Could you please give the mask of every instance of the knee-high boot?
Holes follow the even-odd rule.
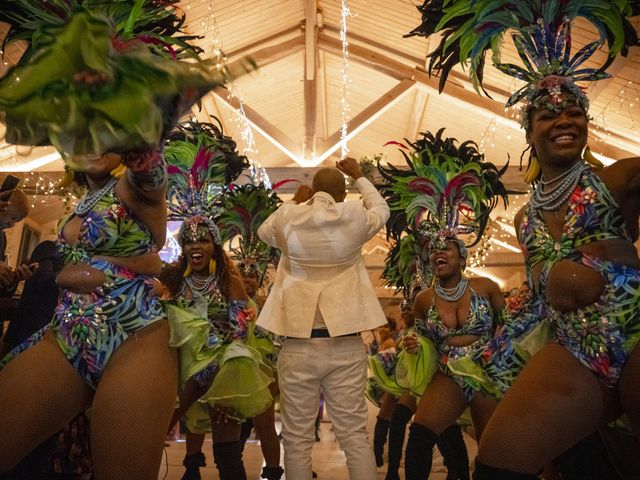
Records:
[[[283,474],[284,474],[284,470],[280,466],[276,467],[268,467],[264,466],[262,470],[261,477],[262,479],[271,480],[280,480]]]
[[[424,426],[414,422],[410,428],[410,432],[405,453],[405,480],[424,480],[428,478],[431,470],[432,463],[433,449],[439,436]]]
[[[476,459],[476,468],[477,480],[538,480],[538,476],[536,475],[521,473],[489,466],[482,463]]]
[[[384,463],[383,456],[384,450],[384,446],[387,441],[387,437],[389,432],[390,421],[382,419],[379,417],[377,417],[376,422],[374,429],[373,446],[374,454],[377,467],[381,467]]]
[[[389,429],[388,452],[388,466],[385,480],[399,480],[399,476],[398,471],[401,463],[406,427],[413,414],[412,410],[404,404],[397,404],[394,409],[390,423]]]
[[[447,471],[447,475],[446,480],[469,480],[469,459],[461,428],[456,423],[449,427],[438,437],[437,446],[442,454]]]
[[[213,445],[213,450],[214,460],[219,473],[220,480],[247,480],[246,473],[242,458],[242,446],[240,441],[217,443]]]
[[[181,480],[200,480],[201,478],[199,467],[203,467],[206,466],[205,456],[202,452],[198,452],[190,455],[185,455],[183,461],[183,465],[185,468],[185,472]]]

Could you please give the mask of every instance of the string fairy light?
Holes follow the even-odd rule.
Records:
[[[230,85],[229,92],[230,97],[237,100],[238,106],[235,110],[233,119],[237,130],[239,131],[245,146],[241,152],[249,158],[250,165],[249,170],[249,177],[251,182],[257,185],[261,183],[270,189],[272,185],[269,176],[259,160],[255,159],[259,154],[252,128],[245,111],[244,102],[237,81],[233,80]],[[226,68],[227,57],[224,54],[222,39],[215,15],[213,11],[213,0],[208,0],[208,12],[206,22],[203,22],[203,27],[205,38],[211,30],[210,57],[215,60],[217,68],[221,70]],[[205,45],[205,54],[207,53],[207,49]]]
[[[349,73],[349,57],[347,31],[347,18],[352,16],[347,0],[341,0],[341,22],[340,37],[342,46],[341,87],[340,109],[341,117],[341,159],[345,159],[349,151],[347,143],[348,127],[348,123],[350,112],[350,107],[348,98],[350,93],[350,85],[351,81]]]

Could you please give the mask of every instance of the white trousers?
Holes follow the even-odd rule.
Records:
[[[350,480],[375,480],[377,476],[375,462],[366,429],[368,414],[364,393],[367,371],[365,348],[359,335],[350,337],[301,339],[286,339],[278,358],[278,372],[281,402],[285,475],[288,480],[310,480],[312,476],[311,454],[315,438],[315,421],[319,408],[319,398],[322,391],[337,440],[345,454]]]

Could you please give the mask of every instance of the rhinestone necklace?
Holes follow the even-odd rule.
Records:
[[[442,287],[438,281],[434,288],[435,292],[437,296],[446,301],[451,302],[456,302],[462,297],[466,290],[468,285],[468,279],[463,276],[460,281],[456,287],[448,288]]]
[[[75,207],[73,212],[78,216],[83,217],[93,209],[103,196],[109,193],[114,189],[117,182],[117,178],[111,177],[105,185],[99,189],[89,191]]]
[[[213,275],[209,275],[206,279],[200,279],[190,274],[185,280],[189,286],[192,292],[197,293],[202,296],[208,292],[215,278]]]
[[[583,172],[589,169],[583,162],[579,161],[574,163],[571,168],[559,176],[551,180],[538,182],[533,191],[530,202],[532,207],[548,211],[552,211],[556,210],[567,201],[575,188]],[[543,187],[547,186],[562,177],[562,181],[554,188],[546,192]]]

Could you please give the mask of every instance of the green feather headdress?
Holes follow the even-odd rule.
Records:
[[[230,77],[250,70],[255,66],[249,60],[234,73],[215,60],[202,60],[197,56],[200,49],[187,43],[195,36],[182,33],[184,15],[175,5],[177,0],[3,0],[0,12],[0,20],[9,22],[10,30],[5,42],[24,40],[30,43],[25,53],[0,81],[0,120],[7,125],[6,140],[11,143],[31,146],[54,145],[72,168],[81,168],[93,158],[106,152],[123,153],[157,148],[185,112],[211,89],[226,82]]]
[[[544,106],[553,110],[561,109],[559,94],[563,88],[569,92],[573,101],[581,105],[586,112],[588,108],[588,101],[583,91],[575,82],[600,80],[609,76],[605,71],[618,54],[626,55],[629,46],[638,45],[638,35],[626,17],[638,12],[638,2],[619,0],[427,0],[418,8],[422,15],[422,23],[407,35],[431,36],[436,33],[443,33],[437,49],[430,53],[429,73],[440,73],[440,91],[443,89],[451,69],[458,64],[469,68],[469,76],[476,91],[484,90],[482,83],[487,50],[491,50],[493,63],[500,71],[527,83],[509,98],[507,105],[511,106],[524,99],[528,101],[521,122],[526,129],[528,119],[525,111],[530,108]],[[600,37],[571,56],[571,23],[578,17],[583,17],[595,26]],[[500,62],[503,38],[509,30],[512,38],[523,66]],[[583,65],[605,41],[610,49],[607,61],[598,68],[587,68]]]
[[[232,184],[224,197],[224,206],[216,220],[222,234],[223,241],[229,241],[231,246],[230,251],[234,254],[243,273],[255,273],[260,287],[263,283],[269,263],[273,263],[278,257],[278,251],[260,240],[257,234],[257,230],[268,217],[277,209],[281,202],[274,190],[262,184],[257,185],[249,184],[240,186]],[[234,246],[234,240],[238,240],[237,246]]]
[[[388,142],[399,146],[409,169],[400,169],[391,165],[385,166],[379,165],[379,171],[387,183],[380,188],[391,208],[391,216],[387,224],[388,235],[398,240],[403,232],[412,232],[419,238],[425,238],[440,248],[446,239],[457,239],[460,234],[469,239],[460,247],[475,245],[480,241],[492,210],[502,197],[506,207],[507,195],[500,178],[506,170],[507,165],[500,170],[493,164],[484,160],[484,155],[478,152],[475,142],[467,141],[457,146],[457,139],[443,137],[444,128],[435,135],[429,132],[423,132],[418,140],[408,146],[397,142]]]
[[[195,231],[199,223],[206,223],[218,245],[222,242],[219,232],[212,219],[223,206],[224,202],[222,196],[230,183],[237,179],[243,170],[249,166],[247,158],[238,152],[236,142],[230,137],[225,135],[218,119],[213,117],[217,124],[192,121],[180,123],[167,139],[164,154],[167,163],[168,183],[167,196],[170,220],[182,220],[183,224],[179,236],[180,242],[187,228]]]

